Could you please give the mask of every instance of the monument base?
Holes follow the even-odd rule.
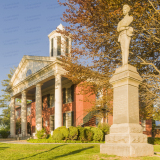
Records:
[[[135,143],[130,144],[118,143],[120,144],[112,143],[107,143],[105,144],[101,144],[100,147],[100,153],[104,153],[110,155],[114,155],[127,157],[131,157],[146,156],[153,156],[154,151],[153,150],[153,145],[146,143],[137,143],[133,144]]]
[[[105,136],[105,141],[106,143],[101,145],[100,148],[100,153],[106,153],[110,155],[114,155],[128,157],[149,156],[153,156],[154,152],[153,147],[153,145],[147,143],[147,135],[143,134],[142,128],[139,123],[139,98],[138,87],[142,80],[135,67],[128,64],[118,68],[117,68],[113,76],[110,81],[110,82],[113,86],[113,124],[110,128],[110,134]]]

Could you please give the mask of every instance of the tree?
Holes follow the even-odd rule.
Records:
[[[3,108],[2,115],[0,115],[0,125],[1,125],[6,128],[9,129],[10,125],[10,109],[9,105],[11,98],[11,94],[10,96],[11,90],[10,92],[11,87],[9,83],[10,83],[11,78],[15,71],[16,67],[15,67],[11,69],[9,74],[7,74],[7,76],[8,78],[4,80],[2,80],[2,83],[1,81],[3,87],[5,88],[1,90],[3,93],[4,94],[0,96],[1,100],[0,98],[0,108]]]
[[[159,5],[158,0],[150,1],[152,0],[139,0],[135,1],[125,0],[69,0],[59,4],[67,7],[66,11],[64,11],[62,20],[70,24],[66,29],[66,31],[58,31],[66,35],[71,33],[74,45],[72,46],[71,57],[67,56],[61,59],[65,62],[64,67],[68,72],[66,76],[75,83],[84,82],[79,85],[83,85],[85,89],[88,84],[96,95],[101,90],[106,90],[105,94],[110,87],[109,81],[115,70],[115,69],[121,65],[121,55],[120,46],[117,39],[118,39],[117,25],[122,17],[122,6],[127,3],[131,8],[130,14],[134,17],[134,21],[132,23],[134,30],[134,34],[131,42],[130,49],[129,64],[135,66],[143,79],[143,81],[140,87],[140,105],[140,114],[142,118],[151,118],[155,110],[154,106],[158,112],[160,107],[159,100],[160,87],[159,89],[160,80],[159,76],[160,70],[159,54],[160,50],[158,46],[160,42],[160,25],[159,16],[160,12],[158,11]],[[96,105],[96,101],[95,103],[94,108]]]
[[[8,74],[7,75],[8,78],[4,80],[2,80],[2,83],[1,81],[3,87],[5,88],[3,90],[2,88],[3,95],[0,96],[1,100],[0,98],[0,108],[4,108],[2,112],[2,115],[0,115],[0,125],[4,125],[3,126],[8,128],[9,130],[10,120],[10,109],[9,104],[11,100],[11,96],[12,88],[10,84],[10,81],[16,69],[16,67],[14,67],[10,69],[10,73]],[[20,102],[21,104],[21,99],[17,98],[15,100],[16,102]],[[31,100],[27,100],[27,104],[32,102],[31,101]]]
[[[10,108],[9,107],[5,109],[3,109],[2,114],[1,116],[0,114],[0,123],[2,127],[7,129],[8,130],[9,130],[10,124]]]

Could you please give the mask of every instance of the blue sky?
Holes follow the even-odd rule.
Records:
[[[7,78],[7,75],[13,66],[17,67],[19,63],[24,55],[47,56],[49,56],[49,45],[48,34],[54,30],[61,22],[64,26],[68,25],[61,21],[60,17],[62,17],[62,13],[65,11],[65,7],[59,5],[57,0],[46,0],[48,1],[40,0],[13,0],[15,1],[7,0],[0,0],[0,23],[1,21],[0,30],[0,81]],[[0,83],[0,90],[3,88]],[[0,96],[3,93],[0,91]],[[65,0],[61,0],[61,2],[63,1]],[[1,109],[0,112],[1,114]]]

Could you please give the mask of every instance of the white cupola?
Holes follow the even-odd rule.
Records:
[[[51,57],[55,57],[63,55],[63,56],[68,55],[70,56],[71,46],[71,39],[70,37],[57,32],[57,30],[63,30],[61,31],[65,30],[63,25],[61,23],[57,28],[57,29],[53,31],[48,35],[49,41],[49,56]]]

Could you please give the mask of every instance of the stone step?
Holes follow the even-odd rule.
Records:
[[[122,134],[120,133],[118,134],[110,134],[105,136],[105,142],[108,143],[147,143],[147,135],[145,135],[141,133],[134,133],[126,134],[122,133]]]
[[[21,140],[26,140],[32,137],[33,136],[27,136],[23,137],[17,137],[17,141],[18,139]]]

